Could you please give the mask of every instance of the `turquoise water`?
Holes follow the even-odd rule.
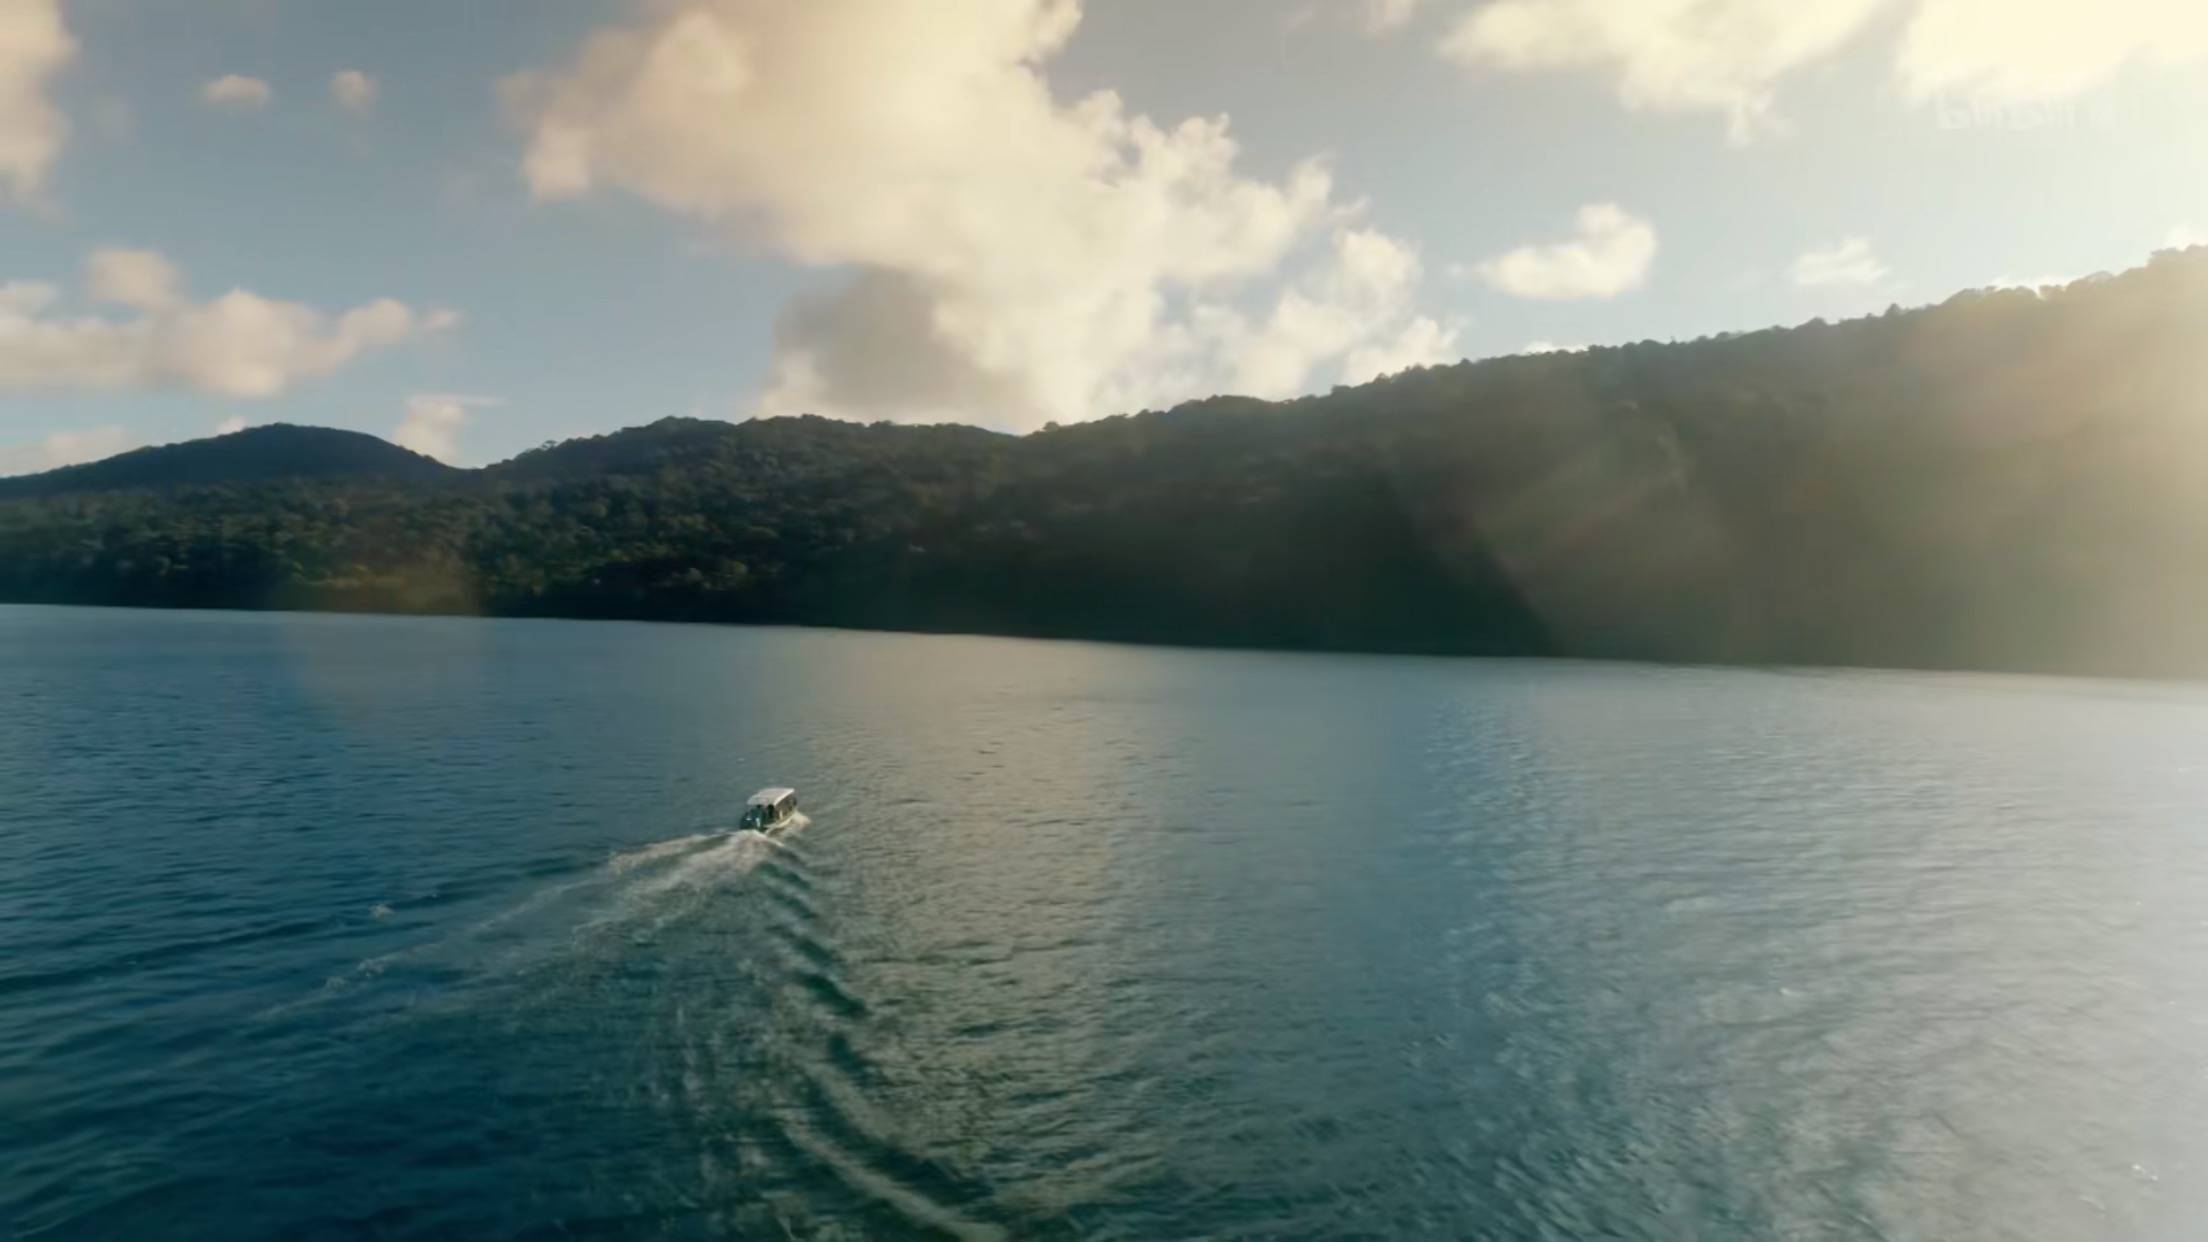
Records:
[[[0,652],[0,1237],[1378,1236],[1708,1238],[2187,1238],[2208,1218],[2208,696],[2199,688],[1974,676],[1819,674],[1162,650],[944,637],[563,623],[1,609]],[[795,784],[811,822],[773,839],[726,832],[753,787]]]

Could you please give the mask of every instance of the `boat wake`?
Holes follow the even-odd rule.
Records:
[[[648,868],[650,874],[639,878],[637,887],[647,893],[661,893],[677,888],[721,882],[748,873],[811,821],[799,813],[769,832],[742,829],[725,833],[692,834],[613,854],[606,863],[606,870],[617,877]]]
[[[654,931],[689,912],[700,897],[752,872],[784,847],[785,841],[808,822],[800,815],[768,832],[745,829],[723,834],[695,835],[657,843],[611,857],[605,867],[610,875],[623,878],[618,897],[600,917],[585,924],[585,932],[645,920]]]
[[[615,874],[621,874],[645,865],[694,850],[708,842],[720,839],[729,834],[697,833],[651,844],[631,851],[614,853],[607,860],[606,869]]]
[[[316,999],[327,1000],[370,984],[412,983],[408,1004],[418,1003],[421,984],[441,992],[515,978],[550,960],[597,955],[654,937],[672,923],[699,913],[713,896],[788,848],[787,841],[811,821],[801,814],[768,832],[745,830],[688,834],[612,853],[602,863],[537,886],[520,896],[448,921],[439,934],[361,960],[351,971],[327,979]],[[377,903],[371,919],[398,932],[406,923],[406,902]]]

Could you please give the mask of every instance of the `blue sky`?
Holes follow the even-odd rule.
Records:
[[[467,464],[677,413],[731,418],[804,409],[850,417],[969,421],[1016,430],[1230,390],[1291,396],[1412,364],[1562,345],[1681,338],[1934,301],[1967,287],[2119,269],[2208,230],[2208,16],[2173,0],[1989,6],[1978,0],[1096,0],[557,0],[298,5],[269,0],[0,0],[0,471],[18,471],[278,419],[361,429]]]

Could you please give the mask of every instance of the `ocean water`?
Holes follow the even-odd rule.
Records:
[[[0,1238],[818,1237],[2198,1238],[2208,1226],[2208,691],[2191,686],[1868,672],[1807,673],[1246,653],[796,630],[0,608]],[[772,837],[728,831],[748,791],[775,782],[798,786],[809,821]]]

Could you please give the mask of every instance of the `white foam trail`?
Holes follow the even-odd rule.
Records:
[[[715,838],[715,834],[698,833],[650,844],[632,851],[614,853],[608,860],[607,868],[616,874],[621,874],[645,864],[688,851]]]
[[[665,871],[636,884],[632,891],[644,895],[656,895],[675,889],[710,885],[749,873],[776,848],[767,835],[751,830],[741,830],[721,839],[719,843],[684,856]]]
[[[527,920],[542,913],[563,922],[572,934],[564,939],[570,944],[612,929],[648,920],[654,930],[696,907],[698,895],[751,872],[812,821],[800,813],[768,834],[746,829],[724,833],[694,833],[611,854],[604,865],[561,883],[549,884],[469,924],[448,930],[445,934],[362,960],[348,974],[330,977],[317,995],[272,1008],[268,1014],[281,1013],[377,979],[399,963],[422,960],[465,962],[479,976],[505,975],[556,948],[563,940],[529,932]],[[500,951],[495,941],[518,923],[527,940]],[[388,903],[378,903],[369,913],[380,922],[395,913]],[[597,917],[580,917],[593,906]]]
[[[699,899],[717,888],[750,873],[782,847],[782,840],[811,822],[801,813],[767,833],[746,829],[720,834],[695,834],[641,847],[609,859],[609,871],[618,887],[607,909],[577,927],[576,939],[586,939],[618,927],[644,926],[654,932],[695,908]]]
[[[746,840],[761,841],[776,844],[800,831],[812,821],[802,813],[794,813],[789,820],[765,833],[749,829],[718,833],[695,833],[612,854],[606,868],[618,875],[664,859],[693,854],[713,856],[713,861],[704,865],[703,870],[716,872],[727,859],[727,853],[733,843]],[[713,849],[700,849],[711,843]]]

